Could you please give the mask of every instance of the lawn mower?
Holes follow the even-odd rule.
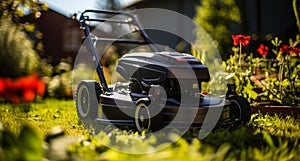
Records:
[[[129,127],[140,132],[144,130],[157,131],[166,128],[172,128],[193,127],[200,128],[204,122],[207,112],[211,108],[222,110],[221,116],[217,118],[218,125],[229,124],[234,125],[248,122],[251,114],[249,102],[243,97],[237,95],[234,84],[228,84],[228,89],[225,97],[215,97],[207,96],[201,93],[201,83],[210,81],[210,75],[208,67],[201,63],[200,60],[189,54],[172,51],[159,51],[155,46],[151,39],[138,20],[136,16],[128,12],[101,10],[86,10],[80,14],[79,22],[84,33],[83,43],[93,58],[99,80],[81,80],[78,84],[75,97],[77,113],[86,128],[96,128],[102,125],[113,125],[119,127]],[[108,85],[103,70],[100,57],[95,44],[99,42],[143,45],[148,45],[151,51],[135,52],[125,53],[118,61],[116,67],[116,71],[126,82],[119,82]],[[140,35],[139,39],[119,38],[111,38],[102,36],[95,36],[90,29],[93,22],[99,22],[117,24],[125,24],[134,26],[136,32]],[[116,15],[121,15],[122,19],[111,18]]]

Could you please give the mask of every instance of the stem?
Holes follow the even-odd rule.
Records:
[[[240,44],[240,50],[239,57],[239,61],[240,71],[242,68],[242,64],[241,60],[242,54],[242,44],[240,42],[239,46]]]
[[[266,65],[267,70],[265,70],[265,74],[264,72],[266,78],[269,78],[269,74],[268,69],[270,69],[270,65],[269,61],[265,59],[265,56],[263,60],[265,61],[263,62],[267,64]]]
[[[291,90],[291,94],[290,94],[292,98],[291,102],[289,103],[294,104],[296,101],[296,97],[298,97],[296,92],[295,89],[296,89],[295,82],[291,77],[292,70],[291,69],[290,64],[289,66],[290,62],[290,58],[291,60],[290,55],[287,60],[288,77],[289,82],[290,84],[289,83]]]
[[[296,24],[298,28],[298,29],[300,33],[300,25],[299,14],[297,8],[297,0],[293,0],[293,8],[296,20]]]
[[[243,44],[239,43],[240,46],[238,47],[240,48],[239,53],[239,68],[240,66],[239,73],[239,77],[241,84],[243,84],[242,77],[242,64],[241,60],[242,54],[242,45]]]
[[[282,85],[283,73],[284,59],[285,58],[282,58],[281,63],[280,69],[279,72],[279,77],[280,85],[279,85],[280,99],[282,100],[283,91],[282,90]]]

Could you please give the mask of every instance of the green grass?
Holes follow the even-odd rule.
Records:
[[[33,128],[34,131],[38,134],[40,138],[44,138],[50,129],[56,126],[61,126],[65,131],[69,135],[73,135],[78,136],[83,134],[85,130],[83,126],[77,116],[75,106],[73,100],[64,100],[46,99],[48,100],[40,101],[35,103],[22,105],[0,104],[0,121],[4,126],[6,128],[14,134],[16,135],[20,133],[21,128],[23,125],[27,125]]]
[[[184,160],[191,161],[212,160],[216,161],[229,160],[300,160],[300,146],[299,142],[300,134],[299,130],[300,126],[300,120],[292,117],[283,117],[258,114],[252,115],[252,118],[248,125],[234,128],[220,128],[215,130],[204,139],[200,140],[195,137],[195,131],[191,130],[173,144],[162,150],[143,155],[137,155],[119,152],[106,146],[113,147],[120,149],[129,147],[132,152],[142,149],[149,151],[158,146],[162,146],[160,140],[164,137],[168,137],[171,143],[176,138],[176,134],[162,134],[155,137],[151,137],[141,136],[132,131],[122,131],[114,129],[110,132],[101,132],[95,136],[89,136],[77,116],[73,100],[60,100],[49,99],[28,105],[0,104],[0,121],[4,126],[7,132],[0,131],[0,160],[6,160],[11,157],[16,156],[20,158],[29,158],[36,153],[41,154],[40,150],[39,142],[36,142],[34,147],[29,140],[36,140],[35,135],[40,141],[44,140],[47,133],[50,129],[58,125],[64,128],[67,136],[82,138],[66,148],[67,156],[67,160],[132,160],[139,160],[143,161],[154,160]],[[31,149],[30,148],[37,150],[27,152],[23,149]],[[27,128],[21,128],[26,124],[33,132]],[[43,156],[46,157],[50,155],[45,152]]]

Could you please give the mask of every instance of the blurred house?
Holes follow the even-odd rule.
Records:
[[[273,36],[276,36],[283,40],[287,44],[289,38],[295,38],[298,31],[296,24],[295,16],[293,10],[292,1],[280,0],[272,1],[274,0],[238,0],[236,1],[241,10],[242,18],[242,22],[240,26],[234,32],[235,35],[240,33],[247,34],[254,34],[260,37],[267,37],[267,39]],[[134,8],[138,9],[143,8],[160,8],[172,10],[182,14],[192,19],[195,15],[195,7],[201,4],[201,0],[138,0],[125,7],[128,8]],[[167,44],[171,46],[176,46],[179,40],[170,40],[171,37],[165,36],[158,34],[152,34],[153,39],[159,42]],[[297,0],[297,4],[299,7],[300,3]]]
[[[73,20],[70,15],[70,17],[64,16],[63,11],[55,10],[49,7],[49,10],[43,12],[40,19],[36,20],[36,29],[43,33],[43,45],[44,49],[41,55],[42,57],[51,59],[53,63],[59,62],[61,58],[65,58],[70,57],[74,59],[81,45],[82,38],[83,34],[82,30],[80,30],[80,25],[77,20]]]
[[[238,1],[241,8],[242,8],[243,20],[242,24],[238,30],[234,34],[242,33],[245,34],[255,34],[263,37],[270,34],[278,37],[288,43],[288,39],[296,35],[297,31],[295,19],[292,6],[292,2],[283,0],[271,1],[273,0],[241,0],[243,1]],[[41,18],[37,20],[36,25],[37,30],[40,30],[43,34],[43,38],[44,50],[41,57],[51,57],[54,63],[59,61],[62,58],[70,57],[75,58],[81,44],[81,40],[83,33],[80,29],[79,23],[64,14],[64,11],[58,10],[54,8],[50,8],[49,10],[43,12]],[[129,9],[152,8],[162,8],[178,12],[192,19],[195,15],[195,7],[200,4],[200,0],[137,0],[132,3],[122,7]],[[171,47],[172,49],[176,49],[176,47],[181,40],[180,38],[175,35],[153,31],[147,31],[148,33],[155,43]],[[176,26],[180,31],[178,32],[192,32],[190,31],[185,31],[185,29],[180,27],[180,23]],[[183,51],[188,51],[190,46],[188,44]]]
[[[177,12],[190,18],[192,20],[196,12],[195,11],[195,7],[200,4],[200,0],[138,0],[134,2],[125,7],[125,8],[132,9],[153,8],[160,8],[169,10]],[[179,42],[184,42],[181,38],[176,36],[169,33],[157,31],[149,30],[147,32],[153,41],[154,43],[162,45],[167,46],[175,50],[178,50],[184,52],[189,52],[190,48],[190,44],[186,43],[182,43],[180,44],[184,46],[179,46]],[[186,31],[183,24],[179,21],[175,27],[173,28],[177,28],[177,32],[180,33],[193,32],[191,31]],[[151,23],[158,23],[158,21],[154,20],[157,18],[153,18],[153,19],[149,21],[154,21]]]
[[[44,48],[41,56],[45,58],[50,58],[54,64],[59,62],[61,58],[71,57],[74,60],[79,49],[80,48],[83,34],[82,30],[80,30],[80,24],[75,20],[71,19],[71,15],[66,16],[65,11],[54,8],[50,6],[49,10],[43,12],[40,18],[36,22],[36,29],[43,33],[43,46]],[[165,8],[171,10],[176,11],[182,14],[186,15],[191,18],[193,17],[195,13],[194,8],[199,0],[165,0],[161,1],[155,0],[145,0],[143,1],[137,1],[126,7],[132,7],[132,5],[136,8],[154,7],[161,8]],[[174,49],[180,41],[178,37],[168,34],[167,36],[160,33],[153,32],[149,31],[150,36],[151,36],[155,43],[169,46]]]

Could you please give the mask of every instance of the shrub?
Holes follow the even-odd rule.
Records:
[[[233,35],[234,45],[240,47],[233,47],[234,56],[232,56],[225,62],[226,72],[230,73],[227,77],[230,81],[235,83],[237,87],[237,93],[244,96],[246,98],[251,102],[256,103],[267,103],[289,105],[299,105],[300,101],[299,97],[300,87],[299,71],[300,69],[300,51],[295,44],[291,46],[282,45],[280,40],[277,37],[270,42],[274,45],[274,47],[270,46],[270,50],[275,54],[276,58],[270,59],[266,57],[269,53],[269,46],[262,44],[259,45],[256,51],[262,57],[254,57],[252,53],[243,53],[242,48],[242,44],[235,43],[235,38],[238,36]],[[241,38],[246,37],[241,34]],[[250,41],[250,36],[248,42]]]
[[[201,5],[196,7],[196,15],[194,18],[194,22],[198,25],[202,27],[211,37],[217,46],[219,51],[222,55],[223,59],[227,58],[230,51],[228,47],[231,42],[228,38],[232,33],[234,28],[233,27],[239,23],[241,18],[240,17],[240,13],[238,8],[234,0],[220,1],[201,0]],[[197,43],[199,44],[206,40],[202,40],[199,36]],[[207,46],[201,46],[201,49],[207,50]],[[195,33],[200,33],[197,29]]]
[[[8,19],[2,18],[0,21],[0,49],[1,47],[0,54],[0,62],[1,66],[0,71],[0,77],[10,77],[14,78],[22,76],[28,75],[36,71],[39,66],[39,58],[36,52],[32,49],[32,44],[23,31],[15,24],[11,23]]]
[[[60,99],[63,98],[72,98],[72,79],[71,75],[72,71],[71,69],[72,67],[70,63],[64,60],[62,60],[58,65],[53,68],[54,70],[51,78],[49,78],[48,86],[47,91],[48,89],[48,95],[51,97]]]

